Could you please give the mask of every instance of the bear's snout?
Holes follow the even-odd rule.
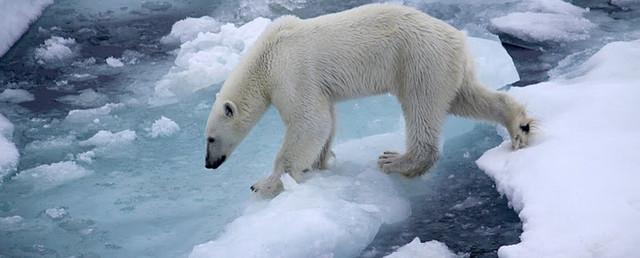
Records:
[[[207,156],[205,160],[205,168],[210,169],[217,169],[226,159],[226,155],[224,155],[214,160],[207,154]]]

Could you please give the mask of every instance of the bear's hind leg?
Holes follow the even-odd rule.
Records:
[[[405,98],[399,97],[402,107],[404,115],[406,128],[406,138],[407,152],[403,154],[391,151],[384,152],[378,159],[378,164],[382,171],[389,173],[399,173],[408,177],[415,177],[423,174],[437,162],[439,156],[438,143],[442,124],[446,116],[446,103],[437,103],[446,97],[436,98],[424,97],[420,98],[419,95],[413,94],[413,96]],[[430,101],[423,101],[426,99]]]

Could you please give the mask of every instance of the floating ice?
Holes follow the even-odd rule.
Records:
[[[115,133],[110,132],[112,131],[101,130],[89,139],[79,142],[80,145],[85,146],[108,147],[115,147],[124,145],[130,143],[136,139],[136,132],[131,130],[125,130]]]
[[[54,220],[58,220],[63,218],[68,215],[68,213],[65,208],[59,207],[57,208],[49,208],[45,210],[45,214],[50,218]]]
[[[499,191],[505,194],[524,223],[520,243],[500,248],[498,254],[502,257],[632,257],[640,252],[637,242],[640,237],[640,194],[638,190],[640,159],[639,153],[640,145],[640,110],[640,89],[636,82],[640,80],[640,41],[610,43],[605,46],[580,68],[581,73],[576,77],[537,84],[524,88],[513,88],[509,93],[525,104],[531,113],[538,121],[538,130],[529,147],[516,151],[511,150],[508,142],[485,153],[476,164],[495,180]]]
[[[25,102],[32,101],[35,99],[33,95],[27,91],[22,89],[6,89],[1,93],[0,94],[0,102],[19,103]]]
[[[92,89],[80,90],[80,94],[74,95],[67,95],[56,99],[64,103],[76,106],[87,107],[92,107],[104,105],[108,101],[108,97],[101,93],[99,93]]]
[[[0,57],[4,55],[10,48],[22,35],[28,28],[30,24],[38,18],[46,7],[54,2],[53,0],[32,0],[14,1],[6,0],[4,1],[0,1],[0,9],[3,13],[0,17]]]
[[[173,135],[175,133],[180,130],[180,129],[179,125],[172,120],[163,116],[162,117],[154,122],[151,127],[150,135],[152,138],[161,137],[165,137]]]
[[[13,178],[15,181],[27,184],[31,186],[36,190],[40,191],[50,189],[91,174],[91,171],[86,169],[83,167],[78,165],[73,161],[64,161],[41,166],[21,171]]]
[[[65,118],[65,121],[76,123],[86,123],[91,121],[102,116],[109,115],[113,110],[124,107],[124,104],[120,103],[108,103],[101,107],[91,109],[75,110],[71,110]]]
[[[488,88],[497,89],[520,80],[519,76],[512,59],[497,39],[495,40],[491,40],[473,37],[467,37],[469,49],[475,61],[478,79]]]
[[[395,252],[389,255],[385,256],[385,258],[459,258],[464,256],[459,256],[454,253],[443,243],[434,240],[426,242],[421,243],[419,238],[417,236],[413,241],[401,247]]]
[[[15,144],[11,141],[13,134],[14,126],[4,115],[0,114],[0,151],[0,171],[0,183],[3,178],[11,173],[16,169],[18,162],[20,156]]]
[[[160,40],[164,44],[181,44],[190,41],[194,40],[200,33],[216,33],[220,31],[221,24],[211,17],[207,16],[202,16],[204,17],[196,18],[189,17],[175,23],[172,27],[170,34],[167,35]]]
[[[525,12],[515,12],[502,17],[495,18],[491,20],[491,30],[512,35],[520,39],[531,42],[558,42],[582,40],[589,38],[588,31],[596,26],[585,18],[562,14]]]
[[[75,39],[71,38],[65,38],[56,36],[52,36],[51,38],[46,40],[40,47],[36,48],[35,53],[36,58],[40,64],[54,64],[57,62],[61,62],[69,60],[70,58],[74,56],[74,51],[71,49],[75,47],[76,43]]]
[[[94,159],[96,155],[95,151],[91,150],[90,150],[76,155],[76,160],[79,161],[86,163],[90,163],[89,164],[93,162],[93,157]]]
[[[402,134],[389,134],[368,137],[363,139],[349,141],[339,145],[335,149],[338,159],[334,168],[329,171],[318,172],[303,184],[285,183],[285,191],[267,203],[261,202],[254,203],[239,217],[229,224],[218,239],[194,247],[190,257],[352,257],[358,254],[370,243],[383,223],[388,224],[404,220],[409,214],[409,203],[399,196],[390,177],[376,169],[374,158],[386,148],[402,148]]]
[[[116,68],[119,67],[123,67],[124,65],[124,63],[119,59],[111,56],[105,59],[105,60],[108,66]]]
[[[587,10],[576,6],[568,2],[560,0],[530,0],[528,1],[523,1],[521,5],[525,9],[531,12],[544,13],[548,13],[563,14],[572,16],[579,17],[584,14]]]
[[[258,18],[239,27],[232,24],[226,24],[220,27],[220,32],[216,33],[208,32],[200,33],[192,40],[184,42],[180,48],[173,67],[155,86],[155,97],[152,102],[158,104],[175,101],[176,96],[189,94],[195,91],[224,81],[233,68],[238,62],[241,54],[247,50],[271,21],[264,18]],[[190,29],[181,26],[176,29]]]

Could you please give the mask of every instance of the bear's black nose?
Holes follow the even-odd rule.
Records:
[[[211,163],[209,157],[207,157],[205,164],[205,168],[210,169],[217,169],[226,159],[226,155],[224,155],[212,162]]]

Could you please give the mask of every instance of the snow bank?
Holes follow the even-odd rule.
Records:
[[[41,191],[50,189],[86,176],[92,173],[92,172],[78,165],[73,161],[64,161],[47,165],[43,165],[30,169],[21,171],[14,177],[14,181],[24,183],[32,186],[36,190]]]
[[[89,139],[79,142],[80,146],[93,146],[100,147],[121,146],[130,143],[135,140],[137,136],[135,131],[129,130],[124,130],[116,133],[110,132],[112,131],[101,130]]]
[[[26,0],[14,1],[8,0],[6,1],[0,1],[0,9],[3,13],[0,17],[0,57],[4,55],[10,48],[22,35],[28,29],[30,24],[38,18],[46,7],[54,2],[53,0]]]
[[[405,219],[410,213],[409,203],[398,195],[390,176],[380,172],[376,167],[375,158],[384,150],[390,148],[401,149],[402,134],[386,134],[346,142],[335,147],[336,156],[343,160],[337,160],[335,166],[331,171],[313,172],[313,176],[303,184],[296,185],[291,178],[285,177],[285,191],[271,201],[252,203],[242,215],[228,225],[218,239],[194,247],[189,257],[354,257],[370,243],[383,223],[393,223]]]
[[[8,175],[14,171],[17,167],[18,161],[20,156],[15,144],[11,141],[13,134],[14,126],[4,115],[0,114],[0,150],[2,150],[0,153],[0,182]]]
[[[75,39],[71,38],[64,38],[56,36],[52,36],[51,38],[46,40],[42,45],[35,49],[35,57],[39,64],[54,64],[58,62],[63,62],[68,60],[74,56],[74,51],[71,49],[75,47],[76,43]]]
[[[154,122],[151,127],[150,132],[150,136],[153,138],[170,136],[180,130],[180,129],[179,125],[172,120],[163,116],[162,117]]]
[[[589,38],[588,31],[596,26],[588,20],[582,17],[586,10],[563,1],[559,0],[532,0],[521,3],[519,8],[527,11],[509,13],[505,16],[499,17],[492,19],[489,28],[493,33],[504,33],[528,42],[562,42],[582,40]]]
[[[395,252],[389,255],[385,256],[385,258],[454,258],[463,257],[457,255],[450,250],[448,248],[445,244],[437,241],[430,241],[421,243],[419,238],[417,236],[413,241],[401,247]]]
[[[264,18],[258,18],[239,27],[229,23],[221,26],[219,33],[204,31],[191,40],[187,40],[193,35],[193,29],[188,26],[174,26],[174,30],[189,30],[187,31],[171,31],[173,36],[185,40],[180,47],[173,68],[155,85],[155,98],[151,101],[157,104],[172,102],[175,97],[193,92],[198,90],[224,81],[232,69],[238,62],[240,57],[252,44],[271,21]],[[211,27],[199,26],[206,30]]]
[[[498,190],[506,195],[524,223],[520,243],[500,248],[499,255],[505,257],[633,257],[640,252],[637,242],[640,237],[640,194],[638,190],[640,159],[640,104],[638,100],[640,89],[637,84],[640,79],[640,41],[611,43],[605,46],[579,69],[580,74],[573,78],[553,81],[523,88],[514,88],[509,93],[524,103],[539,122],[539,132],[527,148],[513,152],[508,142],[486,152],[476,163],[496,181]]]
[[[35,99],[33,94],[32,94],[25,90],[21,89],[6,89],[1,93],[0,94],[0,102],[17,103],[32,101]]]
[[[124,104],[120,103],[108,103],[103,106],[96,108],[91,109],[73,110],[69,111],[69,112],[65,118],[65,122],[66,121],[73,123],[84,123],[89,122],[96,118],[103,116],[109,115],[113,110],[118,109],[124,107]]]

